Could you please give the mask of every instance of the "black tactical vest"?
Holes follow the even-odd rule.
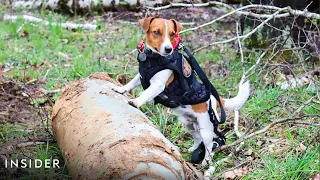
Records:
[[[201,83],[197,79],[195,75],[193,70],[189,64],[185,56],[184,56],[176,50],[172,54],[165,57],[158,55],[147,55],[146,60],[142,61],[139,58],[140,53],[138,54],[139,68],[140,77],[141,83],[145,91],[150,85],[150,79],[158,72],[162,70],[169,69],[173,71],[174,75],[174,80],[165,88],[163,92],[154,99],[156,103],[159,103],[167,107],[174,108],[185,105],[190,105],[202,103],[207,101],[210,97],[210,93],[206,87]]]

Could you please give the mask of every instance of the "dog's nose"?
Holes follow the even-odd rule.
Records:
[[[172,47],[168,46],[165,47],[165,52],[168,53],[170,53],[172,51]]]

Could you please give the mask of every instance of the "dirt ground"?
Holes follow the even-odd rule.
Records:
[[[0,158],[1,162],[11,157],[28,156],[27,154],[35,152],[36,144],[43,144],[47,141],[53,142],[53,138],[51,135],[48,122],[52,104],[49,96],[44,95],[43,90],[41,87],[41,82],[34,80],[32,80],[26,83],[18,82],[8,79],[3,76],[0,76],[0,133],[1,137],[0,144]],[[15,169],[11,169],[11,172],[3,171],[4,164],[0,162],[0,180],[1,178],[1,174],[5,174],[9,173],[12,174],[17,173]]]
[[[38,89],[33,85],[26,85],[22,83],[17,83],[13,81],[5,79],[3,76],[0,80],[0,123],[3,124],[8,122],[11,123],[26,123],[33,119],[38,119],[37,110],[36,108],[30,105],[31,101],[30,95],[34,95]]]

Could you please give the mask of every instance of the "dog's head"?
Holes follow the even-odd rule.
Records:
[[[173,51],[173,46],[175,35],[180,32],[182,28],[181,24],[177,21],[173,19],[168,20],[159,18],[148,17],[143,19],[139,20],[139,24],[143,30],[146,34],[146,41],[145,39],[146,44],[152,51],[161,55],[162,56],[166,56],[172,53]]]

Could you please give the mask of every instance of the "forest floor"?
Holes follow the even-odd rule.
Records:
[[[145,15],[145,12],[106,12],[101,15],[86,15],[75,17],[46,10],[30,11],[16,11],[0,6],[0,18],[5,14],[29,14],[53,22],[62,22],[69,21],[77,23],[95,23],[100,27],[96,30],[92,31],[82,29],[70,30],[50,24],[46,26],[39,23],[29,23],[19,18],[16,22],[0,20],[0,179],[71,179],[58,146],[51,132],[51,113],[53,105],[60,95],[58,91],[65,85],[75,80],[86,77],[95,72],[107,72],[114,75],[126,74],[128,81],[136,75],[138,65],[134,49],[143,35],[136,23],[139,18]],[[263,128],[274,121],[289,118],[297,118],[300,122],[292,121],[274,126],[267,131],[245,141],[244,147],[227,162],[219,164],[212,177],[219,179],[227,178],[260,179],[264,178],[275,179],[315,179],[319,172],[320,167],[319,156],[320,152],[319,115],[320,109],[319,86],[307,84],[294,88],[283,89],[278,83],[285,82],[287,75],[281,66],[262,69],[249,77],[251,84],[251,96],[240,112],[239,130],[246,135]],[[236,95],[240,80],[243,73],[237,43],[228,43],[210,47],[196,53],[195,56],[222,97],[228,98]],[[192,144],[191,137],[183,126],[178,122],[177,117],[168,113],[167,109],[160,105],[143,105],[141,109],[169,140],[179,147],[183,156],[187,161],[191,158],[187,150]],[[227,39],[235,35],[235,21],[231,17],[200,30],[182,34],[182,41],[189,49],[194,50],[211,42]],[[194,26],[211,20],[223,14],[217,8],[185,8],[176,11],[166,10],[151,15],[177,19],[181,22],[196,22]],[[6,169],[2,162],[6,159],[18,159],[16,158],[60,159],[60,169],[22,169],[18,168]],[[290,66],[297,76],[303,77],[318,69],[319,63],[311,63],[306,60],[302,62],[307,72],[301,70],[301,65],[293,59]],[[227,121],[221,127],[227,137],[227,145],[238,139],[233,130],[233,124],[234,112],[227,112]],[[249,69],[256,61],[259,53],[253,53],[248,49],[245,59],[244,68]],[[213,158],[213,164],[226,156],[237,147],[232,147],[216,154]],[[143,90],[140,88],[132,93],[136,96]],[[314,81],[319,85],[319,78],[315,76]],[[209,167],[198,167],[203,170]]]

